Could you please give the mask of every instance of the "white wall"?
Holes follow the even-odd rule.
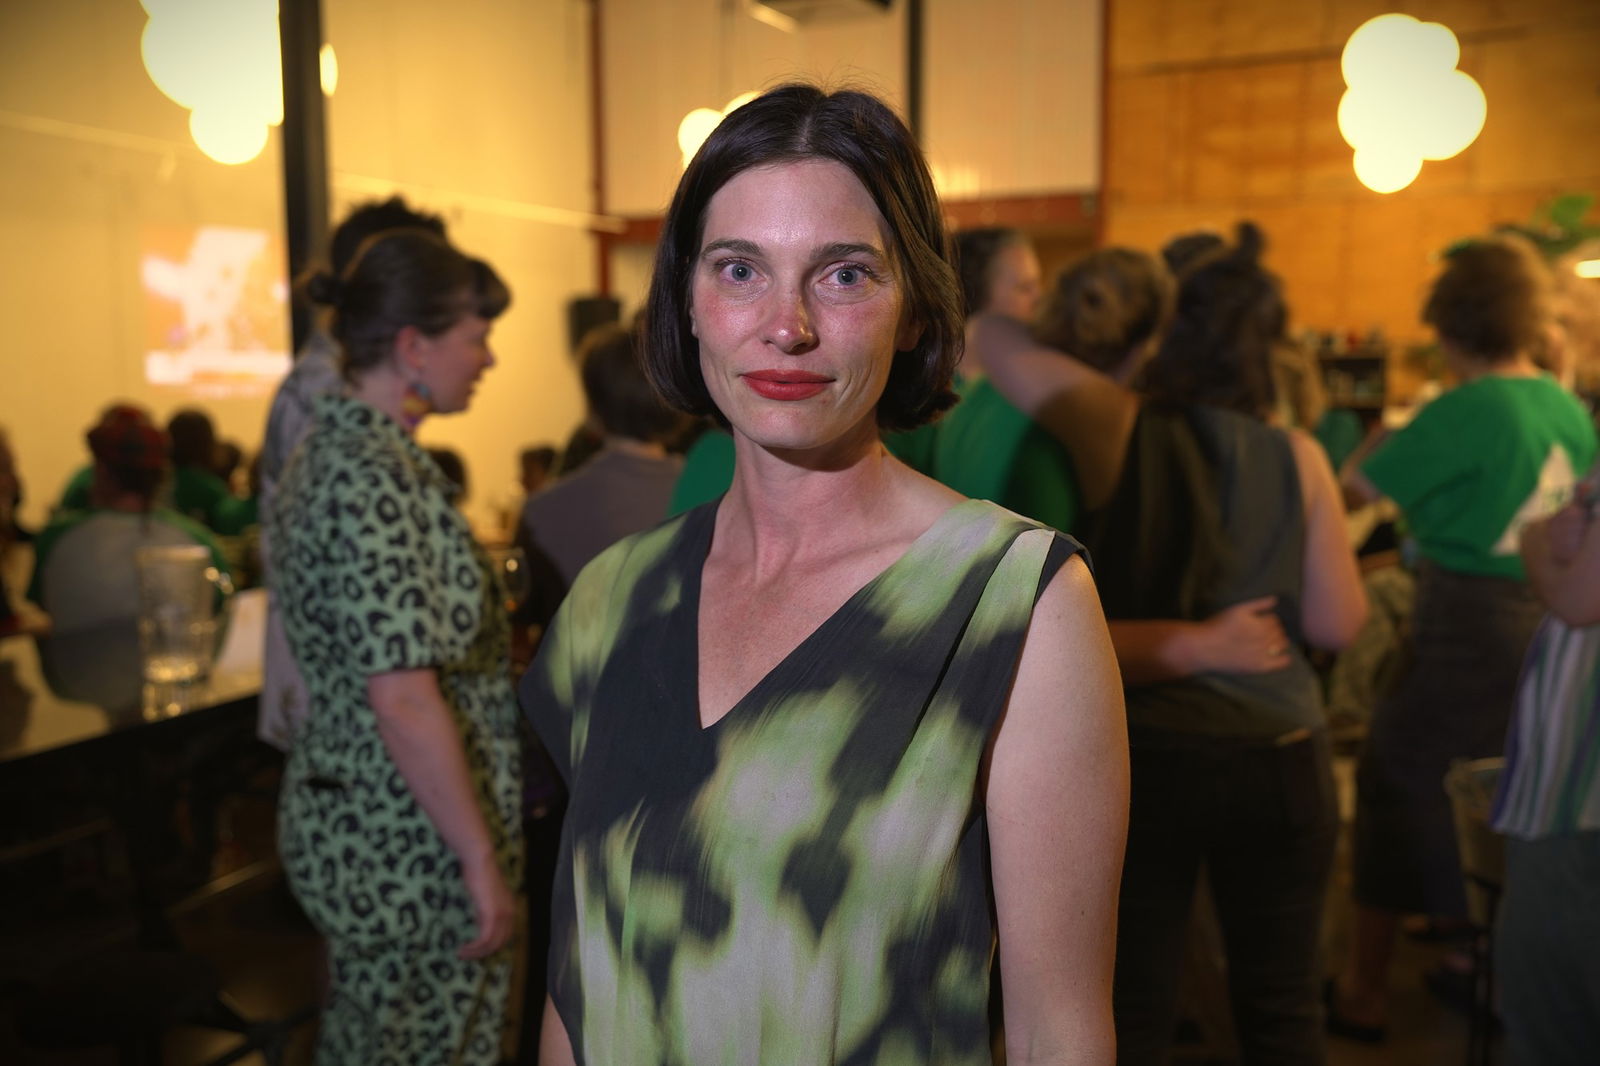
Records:
[[[467,415],[425,424],[423,438],[461,449],[473,474],[473,516],[482,520],[492,497],[512,481],[515,452],[525,442],[562,439],[580,415],[578,391],[565,354],[565,301],[595,287],[594,241],[587,233],[592,165],[589,135],[587,3],[582,0],[391,0],[323,0],[324,29],[340,56],[341,78],[328,115],[335,215],[351,204],[395,191],[446,215],[457,242],[494,263],[514,290],[514,303],[494,333],[499,362]],[[226,224],[283,232],[277,132],[260,158],[228,168],[203,157],[188,140],[187,114],[153,87],[142,67],[138,46],[146,15],[137,0],[51,0],[0,4],[0,267],[0,320],[7,324],[0,423],[8,426],[28,492],[23,518],[37,524],[73,469],[87,460],[83,432],[107,402],[121,397],[145,404],[160,418],[195,398],[145,386],[142,365],[149,326],[137,269],[145,234],[151,227]],[[257,447],[268,401],[265,396],[204,400],[224,436]]]
[[[926,0],[925,7],[923,140],[947,197],[959,198],[1094,190],[1099,181],[1101,0]],[[904,1],[893,3],[889,13],[804,25],[791,34],[759,22],[728,0],[601,0],[607,210],[624,216],[656,216],[663,213],[682,168],[675,135],[685,113],[696,107],[720,108],[736,94],[798,77],[834,84],[850,83],[876,91],[903,114],[906,82]]]
[[[590,131],[588,5],[582,0],[454,0],[446,6],[427,0],[375,4],[367,0],[324,0],[324,33],[340,58],[340,85],[327,111],[335,217],[350,205],[397,191],[414,204],[444,214],[454,242],[492,263],[513,289],[512,307],[496,324],[491,340],[498,361],[464,415],[427,420],[418,434],[424,443],[455,447],[466,460],[471,480],[468,513],[485,526],[494,503],[515,485],[515,454],[526,444],[563,441],[582,415],[581,393],[567,352],[566,302],[596,289],[595,239],[589,234],[592,176]]]
[[[904,3],[893,4],[891,12],[807,26],[791,34],[756,21],[729,0],[601,0],[607,211],[623,216],[655,216],[664,212],[682,169],[676,138],[679,123],[694,107],[722,108],[735,96],[797,78],[870,89],[901,107],[904,84]]]
[[[1101,0],[926,0],[924,145],[946,198],[960,200],[1023,194],[1094,191],[1099,185],[1102,19]]]
[[[0,250],[0,320],[6,324],[0,421],[8,426],[27,491],[23,519],[38,523],[72,471],[88,460],[83,434],[107,402],[123,398],[148,405],[161,418],[193,398],[144,385],[143,362],[149,326],[138,266],[149,229],[210,223],[282,231],[276,137],[256,161],[231,169],[204,158],[189,141],[186,113],[160,93],[144,74],[138,47],[145,16],[140,4],[99,0],[54,0],[50,3],[0,3]],[[253,442],[264,417],[264,398],[207,401],[223,435]]]

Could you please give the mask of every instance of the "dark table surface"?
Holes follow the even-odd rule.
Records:
[[[0,765],[38,760],[65,751],[106,744],[216,716],[254,713],[261,685],[259,656],[215,669],[207,679],[186,685],[153,685],[143,682],[136,629],[132,623],[120,623],[64,635],[38,636],[18,635],[0,639]]]

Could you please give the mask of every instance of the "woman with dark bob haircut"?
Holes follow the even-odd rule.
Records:
[[[967,500],[893,459],[879,439],[880,428],[912,428],[948,405],[950,372],[963,344],[956,284],[928,168],[903,125],[878,99],[788,84],[729,114],[688,166],[669,211],[650,297],[645,360],[658,388],[681,409],[712,414],[730,427],[738,459],[728,493],[605,552],[578,576],[521,688],[522,702],[572,791],[554,892],[544,1063],[990,1063],[989,968],[998,932],[1007,1043],[1015,1062],[1111,1063],[1110,985],[1116,890],[1126,815],[1126,747],[1114,662],[1092,584],[1075,542],[986,502]]]

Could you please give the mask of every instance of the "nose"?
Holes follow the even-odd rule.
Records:
[[[817,342],[803,288],[784,287],[772,296],[773,303],[765,324],[765,341],[786,354],[802,354],[814,348]]]

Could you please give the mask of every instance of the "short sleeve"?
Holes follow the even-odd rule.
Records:
[[[1454,480],[1464,472],[1463,463],[1468,460],[1470,449],[1463,448],[1452,397],[1446,395],[1424,407],[1411,422],[1383,443],[1361,466],[1362,473],[1384,494],[1406,511],[1438,488]]]
[[[470,531],[442,493],[399,465],[368,463],[347,474],[347,489],[338,493],[338,512],[331,551],[331,571],[320,585],[356,671],[367,676],[411,669],[442,668],[465,658],[481,622],[484,574],[471,548]]]

